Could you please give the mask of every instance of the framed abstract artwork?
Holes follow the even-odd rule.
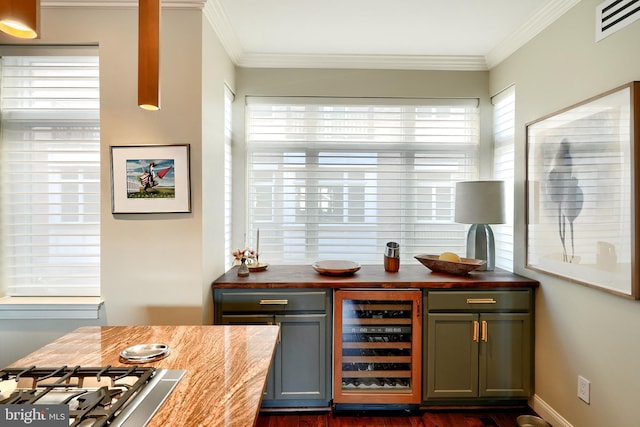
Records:
[[[128,146],[111,146],[111,152],[112,213],[178,213],[191,211],[189,144],[180,145],[150,145]]]
[[[640,253],[640,240],[638,236],[638,214],[640,162],[636,150],[640,143],[640,82],[632,82],[537,120],[526,125],[527,156],[526,187],[526,264],[528,268],[626,297],[638,300],[638,257]]]

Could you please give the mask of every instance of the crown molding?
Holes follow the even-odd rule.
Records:
[[[570,9],[580,2],[580,0],[548,0],[546,4],[529,19],[525,24],[499,44],[486,55],[486,62],[489,69],[494,67],[503,61],[554,22]]]
[[[228,18],[224,9],[220,3],[220,0],[205,0],[206,2],[204,9],[205,18],[210,22],[220,41],[233,63],[238,65],[243,54],[243,48]]]
[[[40,0],[41,7],[46,8],[82,7],[109,8],[138,8],[138,0],[59,0]],[[207,1],[208,0],[161,0],[161,7],[171,9],[202,9]]]
[[[204,9],[204,13],[214,29],[224,48],[236,66],[250,68],[330,68],[353,69],[386,69],[409,70],[449,70],[482,71],[487,70],[487,66],[484,56],[430,56],[408,55],[342,55],[259,53],[245,52],[219,0],[207,0]]]
[[[259,53],[244,52],[241,44],[231,25],[219,0],[208,0],[205,12],[228,54],[237,66],[257,68],[347,68],[423,70],[486,71],[499,64],[578,3],[581,0],[550,0],[519,29],[508,37],[485,56],[430,56],[408,55],[335,55]]]
[[[484,57],[480,56],[429,56],[407,55],[326,55],[304,54],[269,54],[247,53],[241,56],[237,66],[252,68],[330,68],[353,69],[384,69],[407,70],[449,70],[472,71],[486,71],[487,67]]]

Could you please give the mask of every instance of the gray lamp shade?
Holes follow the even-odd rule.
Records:
[[[505,222],[504,189],[504,181],[464,181],[456,183],[455,216],[455,222],[467,224],[500,224]]]

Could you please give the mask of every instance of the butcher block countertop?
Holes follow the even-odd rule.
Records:
[[[382,265],[363,265],[355,274],[348,276],[330,276],[318,274],[310,265],[270,265],[266,271],[252,272],[248,277],[238,277],[237,272],[237,266],[232,268],[213,282],[212,286],[217,289],[230,288],[381,288],[454,289],[479,289],[533,287],[537,287],[539,282],[499,269],[492,271],[474,271],[464,276],[441,273],[434,273],[420,264],[402,265],[397,273],[386,273]]]
[[[39,366],[48,367],[65,365],[90,367],[115,366],[132,366],[120,362],[119,355],[123,349],[138,344],[163,343],[169,345],[170,353],[166,358],[155,362],[140,364],[161,369],[183,369],[187,372],[149,423],[149,427],[183,426],[187,427],[208,426],[246,427],[254,425],[260,406],[262,396],[278,335],[278,327],[261,325],[235,325],[231,326],[126,326],[82,327],[58,339],[12,364],[13,367]]]

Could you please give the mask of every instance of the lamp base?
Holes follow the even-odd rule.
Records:
[[[467,239],[467,257],[476,259],[485,260],[487,263],[475,270],[479,271],[493,271],[495,268],[495,247],[494,236],[491,227],[487,224],[472,224],[468,232]]]

